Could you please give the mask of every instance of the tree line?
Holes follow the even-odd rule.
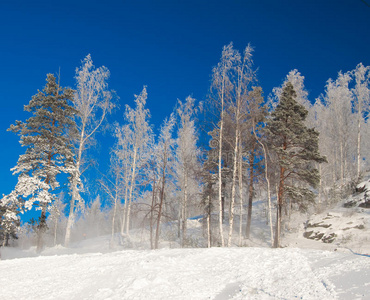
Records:
[[[104,67],[95,68],[89,54],[82,62],[82,66],[76,70],[76,90],[61,87],[58,77],[48,73],[45,87],[35,95],[24,109],[33,115],[26,121],[18,121],[8,129],[20,136],[20,143],[26,150],[12,170],[18,177],[18,183],[10,194],[3,196],[0,202],[0,237],[4,246],[25,231],[33,233],[37,250],[41,252],[45,244],[45,236],[52,236],[53,244],[61,243],[68,246],[90,227],[97,235],[110,233],[112,246],[117,238],[129,240],[132,228],[144,228],[148,231],[151,249],[158,249],[164,223],[176,229],[176,239],[181,247],[195,245],[188,229],[189,218],[196,217],[202,221],[205,246],[241,246],[251,235],[253,208],[257,190],[266,206],[266,221],[269,225],[271,246],[280,247],[284,223],[293,211],[305,211],[311,207],[321,208],[340,200],[361,177],[368,167],[367,162],[368,152],[367,141],[370,93],[370,68],[360,64],[352,71],[338,73],[338,79],[328,80],[323,93],[315,101],[310,101],[304,85],[304,78],[296,69],[289,72],[281,86],[275,88],[265,99],[253,61],[253,49],[249,44],[241,54],[231,43],[223,47],[220,62],[213,68],[208,97],[202,103],[189,96],[183,101],[178,100],[172,114],[165,119],[156,136],[150,121],[150,111],[146,106],[148,95],[146,86],[135,98],[134,108],[126,104],[123,122],[111,124],[115,144],[111,147],[109,172],[101,173],[98,183],[101,196],[109,199],[110,205],[102,209],[100,198],[89,199],[84,184],[86,171],[90,166],[86,158],[102,125],[115,107],[118,99],[108,86],[109,70]],[[31,209],[40,210],[40,218],[20,227],[20,213]]]

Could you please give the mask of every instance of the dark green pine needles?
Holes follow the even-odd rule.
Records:
[[[326,158],[320,155],[318,147],[319,134],[315,129],[307,127],[304,122],[307,116],[308,112],[303,105],[299,104],[295,99],[297,97],[292,84],[288,82],[283,88],[279,103],[268,121],[265,129],[268,136],[269,144],[271,149],[276,155],[276,161],[279,169],[278,190],[278,203],[277,222],[278,228],[281,221],[281,210],[287,201],[298,204],[301,210],[306,209],[308,203],[314,201],[314,194],[311,188],[315,188],[319,182],[320,178],[319,173],[314,163],[319,163],[326,162]],[[279,243],[276,239],[280,236],[280,229],[277,229],[275,240],[275,247],[279,247]]]

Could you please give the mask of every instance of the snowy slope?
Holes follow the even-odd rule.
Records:
[[[327,299],[370,299],[370,258],[349,253],[294,249],[240,248],[213,248],[209,249],[163,249],[154,251],[146,250],[126,250],[117,252],[46,256],[4,260],[0,261],[0,294],[2,299],[151,299]]]
[[[321,213],[311,215],[308,220],[299,223],[295,222],[296,232],[292,234],[287,234],[285,239],[286,245],[290,246],[294,245],[299,248],[306,247],[312,248],[331,249],[331,250],[345,248],[361,254],[370,254],[370,209],[367,204],[370,197],[370,181],[366,180],[357,186],[357,192],[350,196],[346,199],[339,202],[334,206],[325,210]],[[311,243],[301,238],[304,237],[315,242]],[[314,245],[315,243],[320,245]]]

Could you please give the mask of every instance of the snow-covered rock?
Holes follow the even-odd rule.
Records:
[[[370,181],[366,180],[357,185],[355,194],[349,197],[345,200],[339,203],[334,207],[320,214],[316,214],[310,217],[308,221],[305,223],[303,235],[305,238],[318,241],[325,243],[332,243],[336,245],[336,247],[345,247],[356,250],[361,253],[368,253],[370,249],[370,208]]]

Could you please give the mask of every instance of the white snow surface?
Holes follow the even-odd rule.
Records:
[[[90,247],[75,249],[75,254],[62,254],[72,250],[60,246],[46,249],[41,256],[18,258],[11,259],[11,255],[2,249],[3,258],[0,262],[0,294],[2,299],[177,299],[296,299],[370,299],[370,257],[353,254],[349,251],[338,252],[292,248],[273,249],[265,248],[223,248],[139,250],[126,250],[110,252],[106,249],[95,253],[82,253],[94,249]]]

